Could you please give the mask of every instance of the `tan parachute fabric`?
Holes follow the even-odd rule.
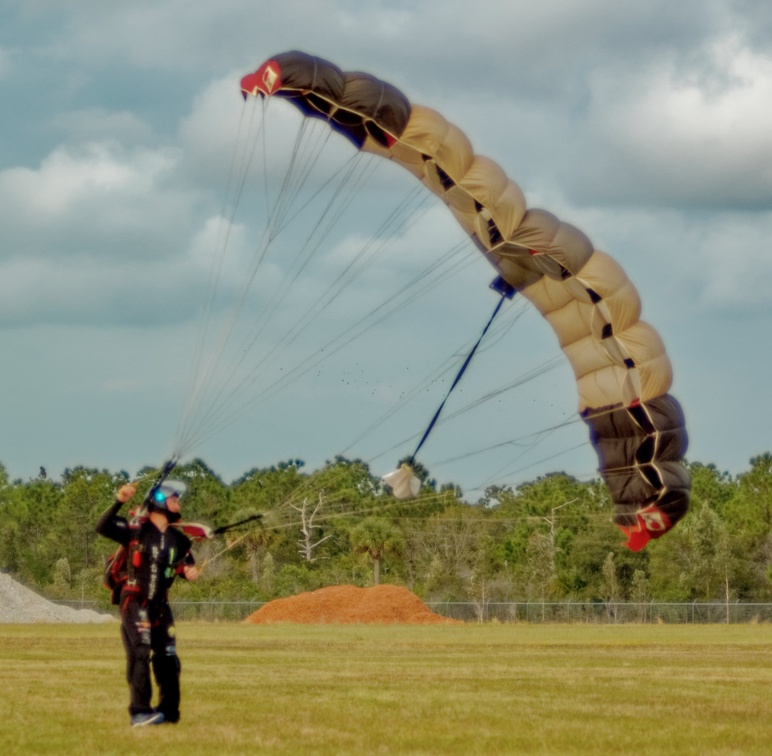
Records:
[[[629,538],[628,546],[636,551],[671,528],[688,510],[690,477],[682,461],[687,442],[684,418],[678,402],[668,394],[673,373],[661,339],[652,327],[640,319],[641,300],[621,267],[608,255],[594,248],[590,240],[579,230],[544,210],[528,209],[523,192],[493,160],[475,154],[467,137],[435,110],[410,103],[398,89],[368,74],[343,72],[333,64],[301,52],[288,52],[273,57],[241,81],[243,95],[279,96],[291,100],[306,116],[322,118],[361,149],[380,154],[401,164],[443,200],[470,237],[507,283],[529,299],[550,323],[576,375],[580,413],[589,426],[591,439],[599,455],[599,468],[616,504],[616,522]]]

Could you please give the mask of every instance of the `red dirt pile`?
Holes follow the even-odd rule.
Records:
[[[307,624],[448,624],[457,622],[434,613],[414,594],[404,587],[389,585],[381,585],[368,588],[361,588],[350,585],[329,587],[269,602],[256,611],[246,619],[245,623],[264,624],[288,622]]]

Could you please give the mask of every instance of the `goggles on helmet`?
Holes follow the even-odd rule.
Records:
[[[150,506],[160,511],[165,513],[170,521],[177,521],[180,517],[179,513],[169,512],[167,501],[173,497],[181,498],[186,490],[185,484],[179,481],[172,481],[166,480],[153,492],[149,502]]]

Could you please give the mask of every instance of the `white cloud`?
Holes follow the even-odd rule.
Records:
[[[248,159],[248,153],[244,156],[234,155],[234,148],[238,134],[248,127],[249,116],[244,113],[245,109],[239,88],[240,77],[235,71],[205,84],[194,98],[190,113],[181,119],[178,129],[180,142],[189,157],[185,169],[199,178],[207,177],[209,181],[223,182],[227,175],[228,168],[236,158]]]
[[[627,183],[620,172],[614,176],[612,190],[625,183],[623,190],[628,197],[658,197],[660,203],[708,204],[762,206],[772,202],[772,113],[767,105],[772,99],[772,60],[743,49],[733,40],[724,40],[714,49],[713,62],[721,76],[683,78],[670,64],[638,80],[638,87],[620,92],[620,81],[597,81],[594,127],[613,157],[600,164],[600,171],[609,175],[615,161],[628,172]]]
[[[43,160],[38,171],[27,168],[12,168],[0,173],[0,198],[13,223],[36,224],[44,226],[79,216],[79,220],[95,222],[94,203],[99,207],[101,215],[112,207],[116,212],[111,220],[119,220],[127,202],[143,200],[173,168],[177,158],[157,151],[139,150],[125,155],[117,144],[91,143],[78,150],[62,147],[58,148]]]
[[[60,39],[55,47],[56,55],[94,62],[120,58],[141,69],[168,72],[186,72],[198,75],[207,70],[215,72],[255,56],[255,62],[292,44],[292,40],[305,40],[307,45],[314,36],[318,38],[336,27],[340,17],[337,11],[339,4],[330,0],[290,0],[281,4],[256,4],[248,0],[222,0],[215,4],[206,1],[174,0],[138,0],[128,5],[89,3],[72,7],[68,15],[67,38]]]
[[[37,169],[17,167],[0,172],[0,217],[4,238],[2,249],[2,310],[6,322],[81,322],[110,323],[122,321],[144,323],[189,317],[194,306],[184,294],[208,273],[191,255],[190,243],[203,223],[196,212],[202,197],[175,181],[180,159],[178,150],[141,148],[125,149],[114,142],[92,142],[81,146],[59,147],[45,157]],[[181,307],[171,307],[173,299],[180,299]]]

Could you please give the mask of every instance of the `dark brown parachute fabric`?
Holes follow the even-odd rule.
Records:
[[[369,138],[385,148],[401,135],[410,116],[410,104],[405,96],[394,87],[368,74],[344,72],[328,61],[295,51],[276,55],[252,76],[255,86],[259,91],[290,99],[306,116],[326,118],[334,128],[343,134],[361,149]],[[242,90],[246,93],[244,82],[249,76],[242,80]]]
[[[528,209],[522,191],[493,160],[475,154],[467,137],[436,111],[412,103],[392,86],[364,73],[345,73],[331,63],[298,51],[274,56],[241,82],[243,95],[288,97],[306,115],[323,118],[362,150],[376,153],[400,163],[440,197],[503,279],[531,301],[552,326],[577,378],[580,414],[587,423],[600,460],[600,470],[616,506],[616,522],[628,537],[628,546],[636,551],[668,530],[687,513],[691,480],[682,460],[688,443],[683,414],[677,401],[667,393],[673,380],[671,366],[659,334],[640,318],[641,303],[637,292],[620,266],[609,256],[596,248],[581,231],[544,210]]]

